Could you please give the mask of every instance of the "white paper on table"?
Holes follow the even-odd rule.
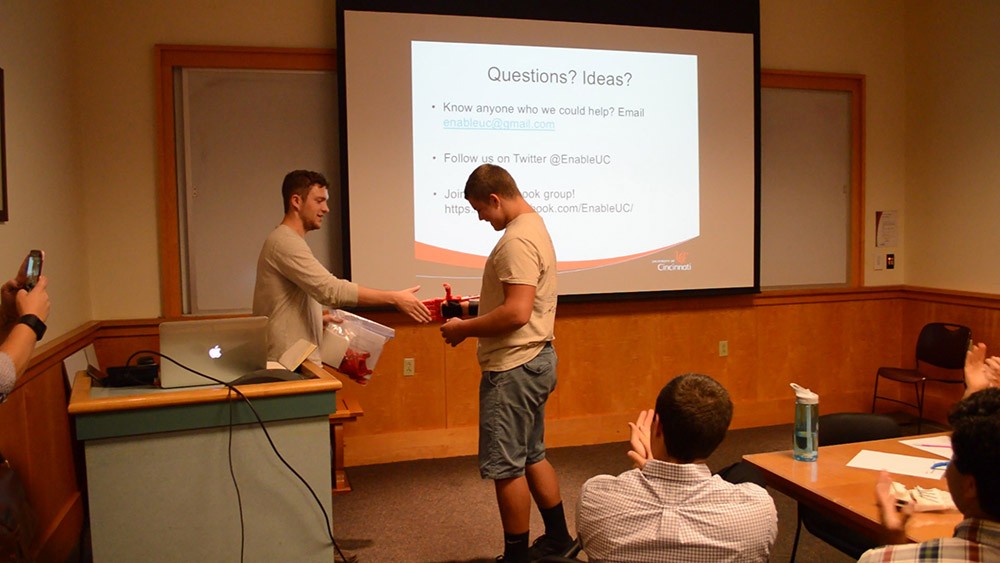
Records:
[[[953,453],[950,438],[947,434],[939,436],[902,440],[899,442],[901,443],[929,453],[943,457],[947,459],[952,459]]]
[[[936,459],[918,457],[865,450],[861,450],[846,466],[850,467],[877,470],[885,470],[891,473],[936,479],[940,479],[944,474],[944,468],[931,469],[932,464],[939,463]]]
[[[73,387],[77,373],[81,371],[86,371],[88,366],[88,362],[85,350],[80,350],[75,353],[65,358],[63,361],[65,372],[70,388]]]

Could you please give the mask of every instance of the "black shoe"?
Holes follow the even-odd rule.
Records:
[[[573,558],[581,551],[581,545],[579,541],[571,537],[561,540],[555,540],[544,534],[534,541],[529,549],[529,557],[531,561],[536,561],[548,556],[554,556],[566,558]]]

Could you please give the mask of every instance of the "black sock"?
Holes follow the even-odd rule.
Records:
[[[539,508],[545,527],[545,535],[555,540],[561,540],[570,538],[567,527],[563,507],[563,503],[560,502],[556,505],[546,509]]]
[[[504,535],[505,543],[504,556],[504,563],[525,563],[529,561],[529,533],[525,532],[520,534],[509,534],[505,532]]]

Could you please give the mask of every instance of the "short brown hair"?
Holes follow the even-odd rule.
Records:
[[[682,464],[709,457],[724,439],[732,418],[733,405],[726,389],[714,379],[704,374],[689,373],[676,377],[666,384],[657,398],[655,412],[662,426],[667,453]]]
[[[317,172],[305,170],[294,170],[285,176],[282,186],[282,195],[285,214],[290,210],[290,200],[293,195],[298,195],[303,198],[307,197],[313,185],[318,185],[322,188],[328,188],[329,184],[324,176]]]
[[[469,177],[465,186],[464,195],[466,200],[486,201],[491,193],[507,199],[520,196],[520,192],[512,176],[502,167],[490,164],[483,164],[475,169]]]

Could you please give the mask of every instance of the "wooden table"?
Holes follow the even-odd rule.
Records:
[[[868,450],[941,460],[943,459],[901,443],[899,438],[821,447],[816,462],[794,461],[791,450],[747,455],[743,458],[762,471],[769,486],[875,540],[880,542],[882,529],[875,499],[875,485],[879,476],[879,471],[847,467],[847,463],[861,450]],[[911,541],[918,542],[941,537],[951,537],[955,526],[962,520],[962,515],[956,511],[941,513],[917,513],[907,523],[906,534]],[[892,474],[892,479],[910,488],[917,486],[947,490],[946,479],[932,479]],[[928,437],[942,435],[938,433],[923,436]]]

